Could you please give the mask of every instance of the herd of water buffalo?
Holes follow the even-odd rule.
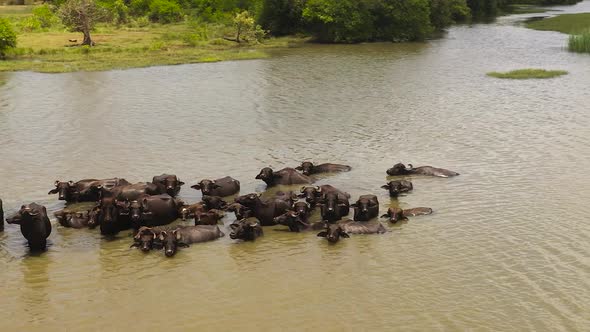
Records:
[[[329,185],[306,186],[314,182],[313,174],[351,171],[351,166],[330,163],[317,165],[304,161],[300,166],[274,171],[270,168],[263,168],[256,177],[270,186],[304,184],[299,193],[278,191],[271,198],[255,193],[238,196],[230,203],[222,198],[236,195],[240,190],[240,182],[230,176],[214,180],[205,179],[190,187],[202,191],[202,201],[192,204],[186,204],[176,197],[184,183],[174,175],[165,174],[153,177],[152,182],[131,184],[123,178],[102,179],[87,179],[74,182],[57,181],[49,194],[58,194],[58,198],[69,203],[96,202],[95,207],[85,211],[62,210],[53,213],[61,226],[73,228],[99,228],[102,235],[112,236],[124,230],[133,229],[133,247],[137,247],[146,253],[153,249],[164,250],[165,256],[172,257],[180,247],[186,247],[190,244],[214,240],[225,235],[217,224],[228,212],[233,212],[237,220],[230,225],[230,237],[237,240],[252,241],[263,234],[262,226],[285,225],[290,232],[320,231],[317,236],[326,238],[332,244],[342,238],[348,238],[350,234],[376,234],[386,232],[386,228],[376,219],[379,215],[379,203],[376,195],[362,195],[351,205],[348,193]],[[45,206],[34,203],[22,205],[18,212],[6,219],[8,224],[18,224],[32,251],[44,251],[52,228]],[[460,175],[456,172],[429,166],[415,167],[398,163],[386,171],[389,176],[422,175],[448,177]],[[421,207],[411,209],[389,208],[382,217],[394,223],[412,216],[431,214],[432,209]],[[413,190],[412,182],[403,179],[390,181],[382,186],[392,197]],[[194,225],[168,225],[178,219],[194,219]],[[321,219],[317,221],[310,221],[310,213],[319,206]],[[0,199],[0,232],[4,230],[2,203]],[[353,211],[353,219],[347,219],[351,207]]]

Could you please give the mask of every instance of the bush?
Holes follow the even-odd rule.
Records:
[[[265,37],[266,33],[261,27],[260,25],[256,25],[253,17],[251,17],[248,11],[244,11],[235,15],[234,20],[234,25],[236,29],[236,41],[239,43],[243,41],[248,42],[259,42]]]
[[[432,26],[438,30],[442,29],[456,22],[467,20],[470,16],[470,10],[465,0],[430,0],[430,19]]]
[[[376,8],[375,15],[377,17],[375,25],[380,28],[377,32],[377,39],[386,40],[395,42],[423,40],[432,33],[433,28],[430,21],[430,5],[428,0],[383,0],[381,6]]]
[[[17,38],[16,34],[13,29],[11,24],[8,20],[4,18],[0,18],[0,57],[3,58],[5,57],[7,51],[16,47]]]
[[[112,15],[112,19],[114,23],[118,25],[125,24],[129,22],[129,9],[122,0],[117,0],[109,6]]]
[[[26,32],[40,31],[41,29],[41,22],[33,16],[29,16],[24,18],[17,23],[17,26],[21,31]]]
[[[303,17],[309,24],[311,31],[318,40],[324,42],[357,42],[371,40],[374,31],[373,24],[373,19],[369,10],[369,0],[309,0],[306,5],[303,11]]]
[[[149,16],[150,20],[154,22],[165,23],[170,23],[177,22],[183,19],[183,15],[182,10],[178,4],[169,0],[153,0],[149,6]]]
[[[33,17],[38,21],[41,28],[49,28],[59,23],[59,18],[55,15],[53,11],[49,5],[44,4],[36,7],[32,11]]]
[[[150,9],[150,5],[151,1],[149,0],[131,0],[129,7],[130,13],[134,16],[144,16],[148,14]]]
[[[304,0],[264,0],[260,16],[258,20],[262,27],[267,30],[273,35],[278,36],[292,34],[302,31],[304,26],[303,15],[303,11],[305,3]]]

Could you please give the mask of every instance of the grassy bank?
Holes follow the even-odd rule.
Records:
[[[581,13],[577,14],[564,14],[549,18],[534,21],[527,23],[527,27],[532,29],[548,31],[556,31],[568,34],[578,34],[586,31],[590,29],[590,13]]]
[[[486,74],[492,77],[504,79],[544,79],[551,78],[567,74],[567,71],[557,70],[531,69],[521,69],[508,72],[491,72]]]
[[[96,71],[166,65],[262,58],[268,57],[267,49],[292,47],[305,42],[304,38],[291,37],[267,39],[262,43],[252,44],[243,43],[241,44],[223,39],[224,36],[231,36],[232,28],[224,25],[206,24],[198,24],[191,22],[163,25],[148,23],[140,27],[99,25],[92,36],[97,46],[91,47],[77,45],[82,41],[82,34],[68,32],[62,27],[55,27],[47,31],[35,32],[19,31],[18,35],[17,48],[10,51],[6,60],[0,62],[0,72],[13,71],[30,71],[52,73],[83,71]],[[22,6],[0,6],[0,14],[9,13],[9,17],[18,25],[18,21],[30,14],[30,7]]]
[[[566,14],[527,23],[527,27],[538,30],[551,31],[556,31],[568,34],[570,34],[568,41],[568,50],[573,52],[590,53],[590,13],[581,13],[577,14]]]

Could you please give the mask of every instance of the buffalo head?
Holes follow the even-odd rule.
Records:
[[[198,183],[190,187],[197,190],[201,190],[202,194],[205,195],[210,195],[213,190],[217,189],[222,187],[217,184],[216,184],[214,180],[204,179]]]
[[[407,168],[403,163],[397,163],[386,171],[387,174],[392,176],[401,175],[405,175],[410,174],[410,173],[413,169],[412,165],[410,164],[409,163]]]
[[[58,199],[61,200],[69,200],[71,197],[72,191],[75,187],[74,182],[72,181],[66,182],[62,182],[58,180],[56,180],[54,186],[55,184],[55,188],[49,191],[48,194],[53,194],[58,193]]]
[[[231,224],[230,227],[232,231],[229,236],[233,240],[239,239],[247,241],[251,241],[262,234],[262,229],[259,222],[249,222],[246,220],[241,220]]]
[[[294,169],[299,170],[305,175],[310,175],[313,173],[313,169],[314,167],[313,163],[308,161],[305,161],[299,166]]]
[[[182,242],[182,234],[177,230],[171,231],[173,232],[162,231],[159,236],[159,239],[162,243],[164,251],[166,257],[171,257],[175,255],[179,247],[189,247],[188,244]]]
[[[318,237],[323,237],[327,239],[329,243],[336,243],[339,241],[340,237],[345,238],[349,238],[349,236],[344,230],[340,224],[332,224],[326,223],[326,229],[323,231],[317,234]]]

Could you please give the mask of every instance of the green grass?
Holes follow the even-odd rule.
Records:
[[[557,70],[531,69],[521,69],[503,73],[499,72],[493,72],[487,73],[488,76],[505,79],[544,79],[551,78],[567,74],[567,71]]]
[[[586,31],[590,29],[590,13],[580,13],[578,14],[564,14],[549,18],[529,22],[525,25],[529,28],[546,31],[556,31],[568,34],[578,34]]]
[[[586,53],[590,53],[590,30],[577,35],[572,35],[569,37],[568,44],[568,50],[574,52]]]
[[[269,56],[267,49],[286,48],[306,42],[307,38],[291,37],[265,39],[263,43],[251,44],[240,44],[222,39],[231,35],[234,29],[225,25],[213,24],[204,25],[193,22],[184,22],[177,24],[152,24],[142,27],[135,25],[116,27],[112,25],[103,24],[98,26],[92,36],[96,47],[82,47],[78,45],[82,40],[82,34],[68,32],[61,26],[52,27],[47,31],[29,32],[19,31],[17,43],[18,48],[9,51],[7,59],[0,62],[0,72],[25,71],[56,73],[79,71],[94,71],[192,63],[265,58]],[[27,17],[26,13],[30,12],[30,7],[15,8],[11,7],[0,7],[0,16],[9,11],[19,15],[8,15],[18,28],[19,19]],[[201,33],[204,28],[207,32],[206,37]],[[69,42],[70,39],[78,42]]]

